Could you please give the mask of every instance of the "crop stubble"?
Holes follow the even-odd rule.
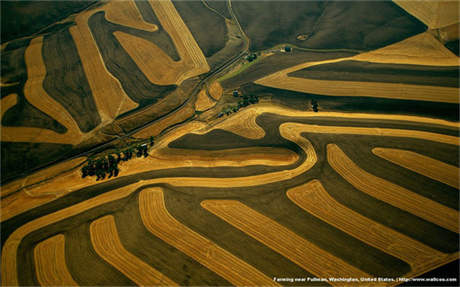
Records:
[[[359,190],[396,207],[411,213],[424,219],[456,233],[459,233],[458,211],[447,207],[429,199],[383,179],[373,175],[363,170],[347,157],[345,153],[335,144],[328,144],[327,149],[327,156],[330,166],[347,181]]]
[[[141,191],[139,198],[139,209],[143,223],[150,232],[199,262],[209,269],[215,272],[230,282],[238,286],[267,285],[278,285],[273,280],[245,262],[230,253],[213,242],[197,233],[179,222],[169,214],[165,205],[161,188],[151,188]]]
[[[238,201],[232,200],[206,200],[201,203],[202,207],[219,217],[230,224],[246,233],[297,264],[304,269],[321,278],[336,277],[371,277],[368,274],[350,265],[341,259],[325,251],[276,222],[269,218],[255,211]],[[356,283],[347,284],[341,281],[340,285],[355,285]],[[333,284],[333,282],[328,283]]]
[[[177,286],[177,284],[154,268],[150,266],[124,248],[124,247],[120,240],[114,218],[112,215],[107,215],[92,222],[90,226],[91,241],[95,250],[101,257],[134,282],[140,286]]]
[[[305,184],[292,188],[287,191],[287,196],[295,203],[303,209],[308,212],[356,238],[389,254],[401,259],[410,264],[413,270],[424,270],[424,267],[434,262],[445,259],[446,255],[385,226],[378,223],[352,210],[336,201],[333,197],[329,195],[322,185],[318,180],[313,180]]]
[[[34,251],[35,268],[38,281],[43,286],[79,286],[72,277],[66,265],[65,252],[65,236],[62,234],[58,234],[43,241],[36,245]]]

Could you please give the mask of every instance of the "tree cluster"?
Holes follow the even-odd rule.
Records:
[[[222,110],[218,115],[219,118],[225,115],[230,115],[231,113],[235,113],[239,111],[240,108],[248,106],[251,104],[255,104],[258,103],[259,99],[258,95],[254,95],[250,94],[252,95],[243,95],[239,101],[238,102],[236,106],[234,106],[228,107]]]
[[[256,59],[257,59],[257,55],[254,53],[253,53],[249,55],[244,58],[249,62],[251,62]]]
[[[144,157],[144,158],[148,156],[147,144],[142,144],[144,145],[139,145],[134,148],[132,147],[128,148],[123,151],[114,153],[107,156],[101,157],[97,159],[89,159],[86,165],[85,164],[81,169],[83,179],[87,176],[97,176],[96,180],[102,180],[106,178],[116,177],[119,173],[118,163],[132,159],[134,154],[138,157]],[[153,137],[150,137],[150,146],[153,146]]]
[[[312,108],[314,112],[318,112],[318,102],[314,99],[312,99],[311,102]]]

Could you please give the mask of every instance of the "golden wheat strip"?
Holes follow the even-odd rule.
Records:
[[[43,87],[43,81],[46,75],[46,68],[42,56],[43,36],[32,39],[25,52],[25,60],[28,78],[24,88],[24,94],[29,103],[59,122],[67,128],[66,134],[60,134],[48,129],[25,127],[12,127],[2,126],[2,141],[25,142],[40,142],[70,144],[78,144],[82,139],[82,133],[77,124],[67,110],[61,105],[47,94]],[[9,96],[1,102],[7,104],[7,108],[11,108],[17,101],[17,95],[13,94]],[[2,115],[8,109],[2,108]]]
[[[171,59],[163,50],[153,43],[142,38],[119,31],[115,31],[114,35],[142,72],[148,79],[152,83],[159,85],[180,85],[184,79],[183,76],[188,69],[183,60],[176,62]]]
[[[163,0],[159,1],[153,0],[148,0],[163,27],[167,31],[185,64],[188,68],[182,75],[178,81],[179,83],[188,78],[208,72],[210,68],[201,50],[190,31],[183,21],[179,14],[170,0]]]
[[[460,22],[459,13],[460,8],[458,1],[444,0],[419,0],[415,1],[399,0],[393,0],[393,2],[424,23],[431,29],[439,28]]]
[[[142,220],[147,229],[153,234],[191,257],[206,267],[224,278],[233,284],[240,286],[271,285],[270,286],[278,285],[273,280],[242,260],[227,251],[208,239],[195,232],[179,222],[173,217],[169,213],[166,208],[161,188],[152,188],[142,190],[139,197],[139,208]]]
[[[160,272],[126,250],[120,240],[113,215],[108,215],[93,221],[90,226],[90,233],[93,246],[97,254],[134,282],[140,286],[177,286],[177,284]]]
[[[346,81],[320,80],[292,77],[285,75],[271,80],[264,79],[256,81],[256,83],[267,86],[277,88],[307,93],[320,94],[331,96],[369,97],[378,98],[400,99],[438,102],[453,103],[459,103],[459,95],[460,89],[452,87],[431,86],[396,83],[365,82],[355,81]]]
[[[76,18],[77,25],[70,27],[69,30],[73,38],[85,72],[96,105],[103,125],[109,123],[118,115],[138,107],[138,104],[133,101],[127,96],[118,79],[113,76],[107,69],[104,63],[98,47],[88,25],[88,20],[95,12],[104,11],[102,7],[98,9],[92,10],[79,14]]]
[[[398,258],[410,264],[413,270],[422,267],[432,261],[436,261],[448,255],[442,253],[389,228],[365,217],[341,204],[328,194],[322,185],[318,180],[313,180],[305,184],[292,188],[287,191],[287,195],[289,199],[306,211],[354,237],[364,242]]]
[[[405,168],[451,186],[457,189],[459,188],[459,168],[457,167],[432,158],[410,151],[406,150],[386,148],[375,148],[371,150],[376,155]]]
[[[214,81],[209,87],[208,90],[209,94],[214,100],[218,101],[221,97],[223,94],[223,89],[219,82],[218,81]]]
[[[417,194],[397,185],[369,173],[363,170],[350,159],[346,155],[336,144],[328,144],[327,149],[327,156],[330,166],[340,175],[357,189],[387,203],[447,229],[456,233],[459,231],[459,212],[455,210],[440,204]]]
[[[353,57],[354,61],[355,60],[379,63],[404,64],[438,66],[458,66],[460,63],[459,57],[458,57],[448,49],[429,32],[424,32],[396,43],[373,51],[362,53]]]
[[[222,129],[239,135],[251,139],[262,139],[265,135],[265,130],[256,123],[256,119],[259,114],[254,110],[250,109],[231,115],[231,118],[227,118],[223,121],[211,127],[213,128],[194,132],[196,134],[204,134],[209,132],[215,129]]]
[[[280,132],[283,137],[294,142],[303,149],[306,155],[306,160],[297,167],[291,170],[285,170],[245,177],[227,178],[212,178],[174,177],[153,179],[145,182],[154,183],[167,182],[173,185],[182,186],[196,186],[237,187],[254,186],[262,184],[275,182],[289,179],[307,171],[315,165],[317,158],[314,148],[308,140],[298,135],[305,131],[303,124],[297,124],[285,123],[280,126]],[[6,198],[1,200],[2,210],[2,216],[1,220],[4,221],[14,216],[22,213],[31,208],[39,206],[54,200],[80,188],[94,184],[94,180],[88,177],[83,179],[78,171],[72,173],[49,181],[40,185],[34,186],[25,191],[14,194]],[[206,166],[204,167],[217,166],[212,161],[201,159],[184,161],[183,158],[170,160],[164,158],[162,149],[166,149],[169,143],[182,135],[186,132],[190,132],[199,127],[203,127],[203,124],[197,123],[192,123],[174,130],[173,130],[168,140],[159,143],[154,151],[147,159],[141,159],[128,162],[121,168],[126,169],[125,175],[128,175],[150,170],[189,166]],[[226,157],[234,162],[226,161],[221,163],[227,165],[231,164],[237,166],[255,163],[258,159],[250,158],[237,162],[234,159]],[[284,164],[292,160],[292,157],[285,157],[286,153],[282,153],[281,158]],[[40,196],[44,193],[50,195],[46,197]],[[279,164],[276,159],[273,164]]]
[[[137,6],[133,0],[126,0],[122,1],[113,1],[108,3],[104,6],[105,14],[106,19],[117,24],[137,29],[144,30],[149,32],[153,32],[158,30],[158,26],[151,23],[145,22],[140,13]]]
[[[23,238],[32,232],[49,225],[84,212],[90,209],[105,203],[121,199],[129,195],[145,183],[141,181],[134,184],[130,185],[108,192],[85,201],[60,210],[50,214],[31,221],[17,228],[8,238],[3,246],[1,257],[1,286],[18,286],[18,268],[21,268],[17,264],[17,250]]]
[[[72,277],[67,267],[65,257],[65,238],[63,234],[59,234],[37,244],[34,250],[35,269],[38,281],[41,286],[79,286]]]
[[[336,277],[334,278],[347,277],[369,277],[370,275],[350,265],[341,259],[320,248],[288,229],[269,218],[248,207],[239,201],[231,200],[206,200],[201,202],[202,207],[274,250],[316,276],[321,278]]]
[[[215,105],[215,102],[212,100],[210,98],[207,94],[207,93],[206,89],[202,89],[198,94],[195,103],[195,110],[200,111],[204,111],[209,109]]]

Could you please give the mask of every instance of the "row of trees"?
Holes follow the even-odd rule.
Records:
[[[127,161],[133,158],[134,154],[137,157],[144,157],[144,158],[148,156],[148,148],[147,144],[143,144],[135,147],[130,147],[122,151],[117,151],[106,156],[100,157],[96,159],[89,159],[87,163],[81,169],[82,174],[82,178],[89,176],[97,176],[96,180],[102,180],[106,178],[109,178],[118,176],[119,172],[118,164],[122,161]],[[150,146],[153,146],[154,142],[153,137],[150,137]]]
[[[234,106],[228,107],[222,110],[218,115],[219,118],[225,115],[230,115],[231,113],[238,112],[240,108],[248,106],[252,104],[255,104],[259,102],[259,97],[256,95],[251,95],[243,95],[239,101],[238,102],[236,106]]]

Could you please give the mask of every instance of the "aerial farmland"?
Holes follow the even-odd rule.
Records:
[[[460,105],[459,72],[460,4],[459,0],[327,1],[189,0],[23,1],[1,1],[1,210],[1,286],[459,286],[459,151]]]

